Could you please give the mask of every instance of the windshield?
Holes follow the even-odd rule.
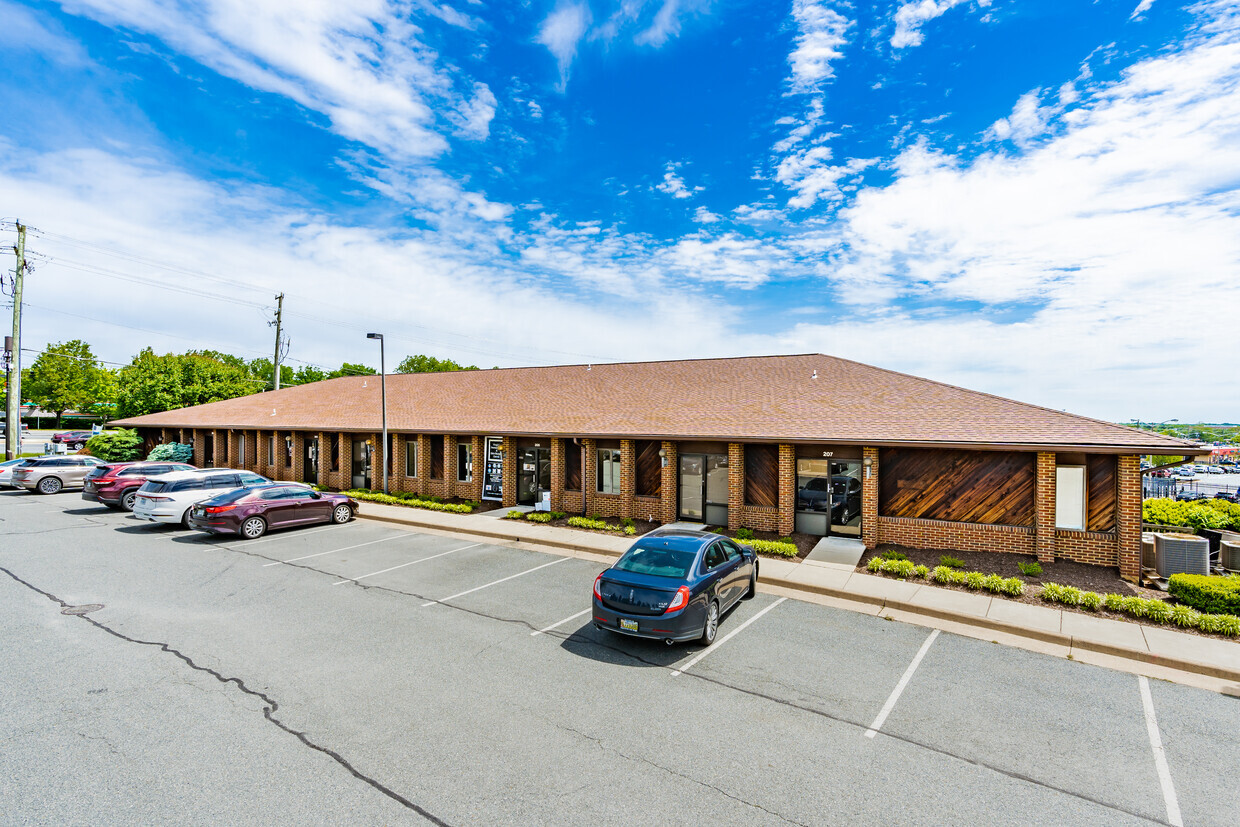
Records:
[[[696,556],[696,551],[675,550],[663,548],[639,548],[632,548],[612,567],[617,570],[676,579],[686,579]]]

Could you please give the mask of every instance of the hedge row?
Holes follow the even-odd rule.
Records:
[[[1185,574],[1173,574],[1169,582],[1169,593],[1182,603],[1206,613],[1240,615],[1240,576],[1230,575],[1225,577]]]
[[[635,526],[625,526],[608,524],[605,520],[585,517],[569,517],[567,523],[573,527],[602,531],[615,532],[622,532],[627,535],[632,535],[636,534],[636,530]]]
[[[1142,501],[1142,517],[1144,522],[1159,525],[1214,529],[1240,529],[1240,505],[1219,499],[1214,499],[1191,501],[1179,501],[1167,498],[1153,498]]]
[[[1160,623],[1169,623],[1186,628],[1195,628],[1205,632],[1231,636],[1240,636],[1240,617],[1229,614],[1200,613],[1188,605],[1173,605],[1160,600],[1114,594],[1100,594],[1054,583],[1046,583],[1039,597],[1044,600],[1094,611],[1104,608],[1110,611]]]
[[[458,504],[438,502],[419,498],[416,494],[406,493],[398,495],[388,495],[364,489],[352,489],[341,492],[357,500],[393,505],[416,507],[435,511],[468,514],[473,511],[474,506],[466,503]]]
[[[740,541],[758,552],[787,557],[796,557],[799,551],[796,545],[790,542],[778,540],[770,540],[751,539]]]
[[[1005,578],[996,574],[984,574],[980,572],[961,572],[947,566],[937,566],[931,571],[927,566],[916,564],[906,559],[886,559],[876,555],[867,562],[867,571],[903,578],[915,577],[946,585],[958,585],[975,590],[982,590],[997,594],[1020,596],[1024,591],[1024,582],[1015,577]]]

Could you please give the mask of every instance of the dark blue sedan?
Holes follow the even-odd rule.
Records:
[[[639,539],[616,563],[596,578],[593,594],[593,623],[598,628],[629,635],[672,642],[695,639],[707,646],[714,641],[720,619],[737,601],[755,595],[759,564],[754,550],[716,534],[684,529],[659,529]]]

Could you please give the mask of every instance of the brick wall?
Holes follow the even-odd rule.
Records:
[[[1131,581],[1139,580],[1141,563],[1141,516],[1142,490],[1139,463],[1139,456],[1119,456],[1117,466],[1117,558],[1121,576]]]
[[[878,448],[866,447],[863,450],[862,492],[862,538],[864,546],[869,549],[875,548],[879,542],[883,542],[881,536],[878,513],[879,509],[879,483],[881,471]],[[867,459],[870,463],[867,469],[864,463]],[[892,539],[886,542],[897,542]]]
[[[1115,567],[1119,564],[1117,549],[1117,537],[1115,532],[1096,532],[1056,529],[1055,534],[1055,553],[1057,557],[1083,563]]]
[[[205,467],[205,440],[202,438],[203,434],[196,430],[191,429],[189,438],[193,444],[193,464],[200,468]]]
[[[678,491],[678,470],[679,464],[677,443],[669,441],[663,441],[661,449],[664,453],[664,464],[662,468],[661,493],[662,523],[668,523],[675,522],[677,518]]]
[[[625,518],[633,518],[636,492],[636,456],[635,441],[631,439],[621,439],[621,478],[620,509],[618,516]]]
[[[788,444],[779,444],[778,449],[779,465],[778,476],[778,490],[779,518],[777,531],[782,536],[789,536],[795,529],[796,470],[795,455],[795,446]]]
[[[598,496],[597,487],[597,442],[593,439],[581,439],[581,446],[585,468],[582,482],[583,500],[583,514],[590,515],[597,513],[603,513],[597,506],[595,501]]]
[[[332,458],[330,434],[323,432],[318,433],[319,446],[318,469],[318,477],[317,484],[321,487],[333,487],[330,478]]]
[[[887,517],[874,517],[872,523],[863,513],[863,529],[868,535],[872,526],[876,538],[874,544],[890,543],[915,548],[979,551],[1033,554],[1035,545],[1033,530],[1027,527],[965,523],[931,520]],[[875,547],[867,542],[869,548]]]
[[[510,436],[504,436],[502,440],[503,457],[502,506],[511,507],[517,505],[517,446],[516,439]]]
[[[748,525],[745,520],[746,516],[744,482],[744,445],[740,443],[728,443],[728,530],[734,530]],[[764,509],[756,508],[755,513],[764,511]]]
[[[1045,562],[1054,562],[1056,533],[1055,527],[1056,507],[1055,493],[1056,487],[1056,457],[1054,453],[1038,452],[1036,462],[1035,507],[1035,549],[1039,560]]]
[[[552,438],[551,443],[551,509],[555,511],[568,512],[565,503],[565,440],[561,438]]]

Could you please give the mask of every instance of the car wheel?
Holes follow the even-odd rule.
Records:
[[[255,516],[251,517],[244,521],[241,527],[241,534],[245,539],[254,540],[264,535],[267,529],[267,524],[263,518]]]
[[[701,643],[706,646],[710,645],[714,642],[717,632],[720,612],[718,602],[712,600],[709,606],[702,636],[701,637]]]
[[[352,517],[352,509],[347,505],[342,504],[335,507],[332,516],[332,523],[339,524],[347,523]]]
[[[122,509],[127,512],[132,512],[133,510],[136,498],[136,491],[131,491],[124,494],[120,500],[119,504]]]
[[[79,450],[85,447],[85,443],[83,442],[77,442],[72,445],[73,448]]]
[[[38,484],[37,489],[40,493],[49,495],[58,493],[62,490],[63,486],[62,482],[56,477],[49,476],[41,480]]]

